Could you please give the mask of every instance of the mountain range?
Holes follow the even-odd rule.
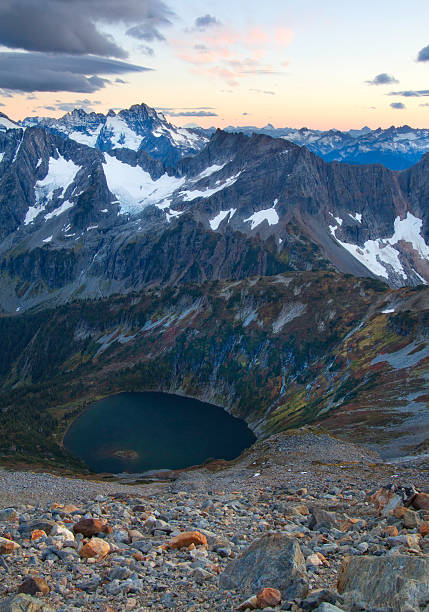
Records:
[[[249,135],[256,133],[269,135],[276,138],[284,138],[307,148],[327,161],[340,161],[352,164],[373,164],[380,163],[393,170],[402,170],[418,162],[425,153],[429,151],[429,129],[414,129],[407,125],[398,127],[392,126],[386,129],[379,128],[372,130],[367,127],[361,129],[344,131],[333,129],[325,131],[303,128],[299,129],[287,128],[275,128],[269,124],[262,128],[252,126],[228,127],[224,130],[232,132],[240,131]],[[212,133],[216,129],[212,128],[206,132]]]
[[[427,401],[429,242],[429,152],[410,167],[395,171],[382,164],[355,164],[326,160],[301,144],[267,134],[176,128],[154,110],[143,104],[105,115],[76,110],[61,119],[29,119],[19,124],[0,114],[0,428],[5,433],[0,452],[39,460],[48,454],[63,462],[67,454],[58,442],[68,424],[94,399],[122,391],[151,389],[187,395],[215,403],[245,420],[259,436],[319,420],[335,432],[365,441],[369,432],[393,454],[401,437],[401,452],[428,444]],[[370,131],[348,134],[347,138],[370,138]]]
[[[248,135],[217,130],[209,139],[199,131],[173,127],[157,112],[143,104],[107,116],[76,110],[59,120],[25,120],[22,127],[0,116],[4,128],[0,133],[0,306],[7,312],[19,311],[42,303],[59,304],[77,297],[104,296],[151,286],[271,274],[291,270],[330,268],[359,276],[375,276],[395,287],[425,283],[429,280],[428,154],[407,170],[393,171],[381,165],[353,165],[323,160],[305,146],[263,134]]]

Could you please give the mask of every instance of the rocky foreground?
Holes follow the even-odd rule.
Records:
[[[382,463],[374,453],[325,435],[303,430],[290,434],[279,434],[256,444],[233,463],[216,462],[204,468],[182,473],[173,481],[135,486],[73,479],[27,472],[0,471],[0,612],[37,611],[207,610],[217,611],[254,609],[332,612],[365,610],[409,612],[429,609],[429,484],[424,470]]]

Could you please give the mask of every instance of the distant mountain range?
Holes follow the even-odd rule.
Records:
[[[60,119],[26,119],[21,126],[0,115],[0,306],[6,311],[20,311],[42,303],[57,304],[76,298],[125,293],[147,286],[246,278],[252,275],[267,275],[290,270],[316,270],[332,268],[358,276],[375,276],[393,286],[416,285],[429,282],[429,154],[411,168],[397,172],[380,165],[354,165],[325,161],[309,149],[341,139],[341,132],[312,137],[309,130],[296,130],[295,137],[306,141],[306,147],[261,133],[249,135],[218,130],[210,135],[202,131],[175,127],[153,109],[143,104],[105,115],[76,110]],[[379,137],[394,139],[401,133],[400,144],[423,142],[423,130],[394,129],[344,134],[349,143]]]
[[[262,128],[252,126],[228,127],[224,131],[235,132],[239,131],[249,135],[254,133],[261,134],[266,134],[276,138],[284,138],[307,148],[327,161],[339,161],[354,164],[373,164],[380,163],[393,170],[399,170],[407,168],[421,159],[422,155],[429,151],[429,129],[414,129],[406,125],[400,127],[380,128],[373,130],[367,127],[357,130],[341,131],[333,129],[326,131],[312,130],[304,127],[300,129],[286,128],[276,128],[269,124]],[[213,133],[216,128],[210,128],[206,133]]]

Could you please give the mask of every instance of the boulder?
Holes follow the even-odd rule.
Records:
[[[229,562],[219,580],[220,589],[238,589],[245,598],[267,587],[278,589],[281,593],[282,599],[287,601],[305,597],[308,591],[308,580],[304,558],[297,540],[281,533],[267,533],[255,541],[236,559]]]
[[[341,608],[337,607],[338,606],[325,602],[324,602],[313,612],[343,612],[345,611]]]
[[[319,530],[323,528],[327,528],[328,529],[332,527],[339,528],[339,522],[335,514],[327,511],[320,508],[315,507],[311,509],[311,518],[309,524],[309,528],[313,530]]]
[[[18,515],[15,509],[13,508],[6,508],[0,510],[0,521],[14,521],[18,519]]]
[[[203,546],[207,548],[207,540],[204,535],[197,531],[190,532],[184,532],[174,537],[165,544],[164,547],[166,549],[178,549],[192,545],[197,546]]]
[[[16,594],[0,600],[0,612],[55,612],[54,608],[47,605],[37,598],[24,594]]]
[[[41,519],[23,523],[20,525],[18,529],[23,538],[27,538],[26,537],[30,538],[33,531],[38,530],[43,530],[48,536],[51,532],[51,531],[55,525],[55,522],[48,520]]]
[[[0,537],[0,554],[3,555],[12,553],[15,550],[20,548],[19,544],[9,539],[2,537]]]
[[[112,531],[105,521],[99,519],[89,518],[87,519],[83,519],[81,520],[73,526],[73,530],[74,534],[80,533],[86,537],[90,537],[100,533],[108,534],[113,532]]]
[[[355,604],[364,605],[365,609],[372,608],[379,608],[388,609],[394,612],[402,612],[406,607],[419,609],[420,604],[425,604],[429,599],[429,558],[420,556],[401,555],[376,557],[374,556],[346,557],[340,572],[338,580],[338,590],[347,603],[347,609]]]
[[[109,543],[104,540],[100,538],[93,537],[93,538],[83,545],[80,551],[81,558],[96,558],[99,560],[105,557],[111,551]]]
[[[50,592],[50,588],[47,582],[43,578],[39,577],[26,577],[17,592],[32,595],[36,595],[37,593],[46,594]]]
[[[404,513],[402,519],[403,524],[405,528],[410,529],[415,529],[419,528],[422,521],[417,512],[407,508]]]
[[[398,506],[402,506],[403,502],[403,498],[400,494],[396,492],[394,488],[390,487],[389,488],[383,487],[374,493],[369,499],[374,505],[378,513],[383,516],[387,516],[395,510]]]
[[[416,493],[412,498],[411,505],[417,510],[429,510],[429,494],[423,493]]]
[[[279,590],[272,588],[267,587],[263,589],[257,593],[256,598],[256,602],[259,609],[264,609],[270,607],[277,606],[281,601],[281,594]]]

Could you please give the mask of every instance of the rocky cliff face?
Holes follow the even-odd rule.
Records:
[[[427,156],[410,169],[396,173],[382,166],[353,166],[335,162],[327,163],[304,147],[264,135],[248,136],[217,131],[200,151],[168,163],[156,158],[142,134],[135,151],[125,137],[107,145],[87,146],[49,126],[11,129],[0,132],[0,267],[1,307],[8,311],[22,310],[43,303],[62,303],[74,297],[92,297],[139,289],[147,285],[222,279],[240,279],[255,274],[269,274],[287,270],[314,270],[331,266],[357,276],[376,276],[395,287],[425,283],[429,280],[429,250]],[[122,122],[157,125],[161,118],[145,105],[119,113]],[[67,118],[67,129],[76,131],[83,119],[79,111]],[[102,119],[90,116],[94,125]]]
[[[391,290],[375,280],[340,276],[331,272],[298,272],[236,281],[210,282],[147,291],[93,301],[80,301],[51,310],[0,318],[0,336],[6,339],[0,350],[0,425],[5,433],[1,450],[6,452],[12,442],[26,454],[37,445],[53,444],[65,427],[94,398],[124,391],[158,390],[188,395],[222,406],[236,416],[244,418],[259,437],[319,420],[344,435],[359,436],[372,425],[371,441],[386,445],[386,455],[408,453],[407,445],[422,446],[429,437],[427,414],[428,294],[427,288]],[[394,414],[395,428],[385,429]]]

